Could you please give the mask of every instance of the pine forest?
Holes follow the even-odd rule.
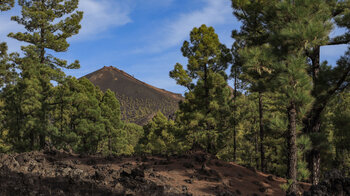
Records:
[[[216,175],[209,170],[212,160],[219,160],[220,164],[233,163],[254,171],[285,179],[277,188],[287,195],[350,195],[350,50],[346,51],[334,64],[322,60],[322,46],[350,45],[350,0],[230,0],[232,19],[240,22],[240,29],[232,29],[232,42],[230,47],[222,43],[214,27],[205,24],[193,27],[179,49],[186,63],[176,63],[169,72],[169,78],[185,89],[184,94],[176,94],[148,85],[113,67],[103,69],[95,73],[79,78],[66,74],[67,70],[80,69],[80,60],[62,59],[60,53],[69,53],[71,37],[79,37],[84,13],[78,9],[79,0],[0,0],[1,14],[6,14],[17,6],[21,14],[10,19],[22,27],[22,31],[9,33],[7,37],[22,42],[21,51],[9,52],[7,42],[0,43],[0,161],[0,183],[7,182],[11,173],[5,173],[6,157],[20,154],[52,151],[73,153],[80,157],[93,157],[143,159],[150,157],[163,157],[167,160],[177,160],[197,152],[203,152],[205,159],[196,170],[201,176],[203,171],[209,171],[206,175]],[[0,195],[27,195],[26,192],[16,192],[7,185],[1,185]],[[221,187],[222,195],[242,195],[237,191],[233,193],[230,188]],[[341,188],[331,180],[334,173],[342,176]],[[115,195],[101,191],[74,195]],[[150,192],[137,193],[117,192],[121,195],[151,195]],[[36,195],[69,195],[69,192],[63,191]],[[255,195],[278,195],[266,189]],[[120,175],[139,175],[135,169],[130,172],[121,172]],[[343,29],[342,33],[334,36],[333,29]],[[190,187],[184,195],[202,195],[196,192],[190,193]],[[177,195],[170,192],[162,192],[154,195]],[[91,159],[92,165],[98,165],[100,161]],[[138,190],[139,184],[129,190]],[[126,188],[125,181],[118,181]],[[94,180],[99,178],[97,171]],[[141,184],[146,182],[136,181]]]

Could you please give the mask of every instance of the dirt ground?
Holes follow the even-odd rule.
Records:
[[[0,154],[0,195],[123,195],[185,195],[202,196],[207,195],[230,196],[242,195],[257,196],[273,195],[280,196],[286,195],[280,187],[280,184],[285,183],[285,179],[266,174],[243,167],[233,163],[224,162],[201,152],[197,152],[182,156],[160,157],[119,157],[87,156],[74,154],[62,151],[33,152],[18,154]],[[302,188],[306,190],[311,185],[301,184]]]

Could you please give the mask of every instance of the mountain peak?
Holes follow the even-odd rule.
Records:
[[[121,104],[121,108],[123,119],[141,125],[145,124],[150,119],[159,111],[168,117],[172,117],[178,107],[178,102],[183,99],[182,95],[178,94],[162,89],[155,87],[135,78],[135,77],[113,66],[104,66],[104,67],[85,76],[88,79],[102,90],[105,91],[109,89],[116,93],[116,95]]]

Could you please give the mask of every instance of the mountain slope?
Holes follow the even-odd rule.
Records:
[[[116,93],[116,95],[121,105],[122,119],[136,124],[143,125],[154,116],[160,110],[166,117],[172,117],[178,107],[178,102],[183,99],[181,94],[177,94],[161,89],[155,87],[145,83],[137,79],[123,71],[111,66],[110,67],[106,67],[84,76],[91,81],[94,85],[99,86],[100,89],[104,91],[109,89]]]

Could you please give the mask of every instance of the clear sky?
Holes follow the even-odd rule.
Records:
[[[71,47],[67,52],[59,56],[71,62],[76,59],[80,61],[81,69],[65,71],[67,74],[80,77],[106,66],[114,66],[125,71],[139,79],[154,86],[182,94],[185,89],[177,85],[169,76],[169,72],[178,61],[186,66],[186,59],[182,57],[180,49],[183,41],[189,38],[189,34],[193,27],[197,27],[203,24],[214,27],[221,41],[230,48],[232,44],[231,31],[239,28],[239,24],[232,14],[231,1],[227,0],[80,0],[79,10],[85,11],[81,32],[69,40]],[[10,16],[19,15],[19,7],[14,9],[0,14],[0,40],[8,43],[10,51],[18,51],[21,43],[6,37],[9,32],[23,31],[23,29],[14,22],[10,21]],[[321,60],[327,60],[333,64],[343,54],[347,47],[343,45],[334,47],[323,47],[321,51]],[[335,30],[333,36],[339,33],[343,30]]]

